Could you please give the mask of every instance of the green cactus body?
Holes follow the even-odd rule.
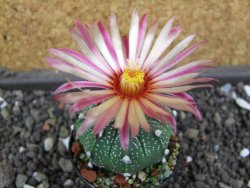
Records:
[[[168,147],[168,143],[173,133],[171,126],[169,124],[163,125],[158,121],[154,119],[147,117],[151,127],[151,131],[148,133],[140,129],[139,134],[135,138],[131,138],[129,142],[129,149],[126,151],[121,148],[120,142],[119,133],[117,129],[113,128],[113,121],[105,128],[103,132],[101,137],[96,138],[93,133],[92,129],[90,129],[80,136],[79,140],[83,147],[85,151],[90,153],[90,162],[99,167],[102,167],[111,171],[118,173],[126,173],[133,174],[145,168],[158,162],[163,158],[165,149]],[[79,128],[79,127],[82,121],[78,121],[75,128]],[[155,131],[157,130],[160,135],[156,136]]]

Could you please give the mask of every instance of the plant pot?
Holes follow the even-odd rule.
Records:
[[[87,153],[84,149],[83,146],[75,136],[75,131],[72,131],[70,140],[69,145],[70,152],[74,168],[78,176],[81,178],[85,185],[85,187],[91,188],[98,187],[165,187],[168,183],[168,179],[174,170],[179,152],[179,145],[178,140],[176,136],[172,136],[168,144],[169,154],[165,157],[166,161],[160,161],[157,163],[149,166],[143,169],[136,173],[135,172],[136,176],[131,174],[131,177],[125,177],[124,174],[115,173],[109,170],[102,168],[100,168],[88,162]]]

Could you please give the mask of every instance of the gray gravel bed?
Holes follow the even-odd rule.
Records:
[[[52,100],[51,96],[51,92],[39,91],[26,92],[17,90],[11,91],[0,89],[0,182],[0,187],[39,187],[37,188],[84,187],[81,181],[74,171],[66,147],[70,133],[70,128],[76,118],[77,115],[67,113],[69,106],[62,106]],[[183,112],[177,112],[178,131],[181,147],[181,151],[177,168],[169,180],[168,188],[181,188],[185,187],[206,188],[212,187],[227,188],[234,187],[232,188],[250,187],[250,158],[248,153],[250,148],[250,111],[239,105],[236,99],[241,98],[250,103],[250,98],[245,91],[243,83],[238,83],[236,86],[223,88],[217,88],[192,93],[203,116],[203,120],[199,123],[191,114]]]

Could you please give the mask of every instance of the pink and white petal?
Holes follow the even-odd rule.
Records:
[[[55,95],[53,97],[54,100],[59,101],[63,103],[73,103],[83,98],[84,98],[84,92],[72,92],[70,93],[63,93]]]
[[[123,36],[122,40],[125,54],[126,55],[126,59],[130,58],[129,57],[129,41],[128,36],[124,35],[126,36]],[[126,61],[125,62],[126,64]]]
[[[134,99],[131,99],[129,103],[128,112],[128,122],[130,126],[131,133],[131,137],[136,137],[139,131],[140,125],[138,120],[137,117],[134,104]]]
[[[129,127],[127,117],[127,113],[125,116],[125,121],[121,129],[119,129],[120,141],[121,145],[124,150],[128,150],[129,142]]]
[[[67,63],[62,60],[57,59],[48,57],[44,60],[47,61],[50,66],[54,68],[63,72],[65,72],[76,76],[83,79],[88,80],[93,82],[102,84],[106,85],[107,84],[108,86],[108,82],[105,81],[90,74],[82,70]]]
[[[110,18],[110,25],[111,37],[114,48],[117,56],[118,62],[122,71],[124,70],[125,64],[125,60],[123,50],[120,34],[117,22],[116,23],[116,19],[114,15],[113,14]]]
[[[199,70],[207,68],[213,68],[213,64],[214,62],[210,60],[199,60],[192,62],[174,69],[170,71],[163,73],[160,75],[152,79],[151,82],[154,83],[162,80],[166,80],[181,76],[187,74],[192,73]]]
[[[104,71],[105,71],[106,74],[111,74],[112,72],[111,68],[109,66],[100,53],[95,46],[94,44],[93,48],[91,44],[86,44],[86,41],[92,41],[91,37],[90,36],[86,30],[84,33],[79,29],[77,30],[81,33],[80,34],[76,31],[72,29],[71,28],[71,33],[73,38],[76,42],[77,43],[79,48],[82,52],[84,54],[98,67]],[[84,38],[85,35],[87,35],[87,36]],[[85,39],[86,37],[87,37],[87,39]]]
[[[69,110],[71,112],[75,112],[80,111],[85,108],[93,104],[97,104],[106,100],[114,96],[116,94],[105,94],[103,95],[91,96],[87,98],[82,99],[74,103]]]
[[[139,122],[139,123],[144,130],[144,131],[149,132],[150,130],[150,126],[141,107],[138,101],[136,100],[133,101],[134,104],[136,115]]]
[[[147,65],[143,67],[145,68],[143,69],[148,70],[150,69],[156,65],[156,62],[159,58],[169,46],[180,34],[182,30],[182,28],[180,27],[174,27],[176,28],[172,28],[169,34],[165,39],[162,44],[151,59],[147,59],[145,63],[146,65],[147,63]],[[148,61],[150,62],[147,62]]]
[[[125,122],[127,112],[128,108],[129,101],[126,97],[124,100],[123,98],[123,102],[119,111],[115,119],[114,128],[121,129]]]
[[[88,87],[95,88],[102,88],[107,89],[111,87],[110,85],[105,85],[92,82],[88,81],[72,81],[68,82],[62,85],[56,89],[53,93],[53,94],[57,94],[59,93],[68,91],[73,89],[88,88]]]
[[[153,75],[153,77],[157,75],[159,74],[155,74],[163,65],[169,62],[169,60],[170,60],[179,53],[183,50],[190,44],[193,39],[194,39],[195,35],[193,35],[195,34],[191,35],[187,37],[175,46],[169,53],[160,60],[157,63],[150,72],[150,75]]]
[[[147,27],[147,16],[145,13],[141,18],[139,22],[139,27],[138,40],[137,45],[136,54],[135,58],[138,59],[141,51],[143,42],[144,42],[144,38],[146,33]]]
[[[84,120],[84,121],[80,126],[76,133],[77,138],[78,137],[82,135],[84,133],[89,129],[92,127],[93,127],[94,123],[94,120],[92,119],[86,120],[88,119]]]
[[[197,88],[212,87],[212,85],[208,84],[203,84],[201,85],[188,85],[175,87],[163,88],[156,88],[151,90],[152,92],[157,93],[169,94],[172,93],[179,93],[189,91],[189,90]]]
[[[143,68],[146,68],[150,62],[150,60],[154,57],[157,52],[162,46],[162,45],[166,39],[171,29],[173,24],[174,18],[171,18],[163,28],[157,38],[148,56],[143,65]]]
[[[154,74],[159,75],[164,72],[175,66],[184,59],[193,53],[197,48],[201,46],[205,41],[200,41],[202,42],[197,43],[194,45],[184,50],[171,59],[170,61],[162,66],[160,70],[159,70]]]
[[[139,26],[139,18],[137,10],[135,9],[132,15],[130,28],[129,35],[129,60],[136,60],[136,53],[138,42]]]
[[[112,56],[109,51],[104,39],[100,30],[98,26],[98,24],[97,26],[96,24],[92,26],[91,30],[93,31],[93,35],[92,35],[94,39],[95,43],[97,46],[102,55],[106,61],[112,69],[115,73],[116,72],[120,69],[117,66],[117,64]]]
[[[94,126],[94,130],[93,130],[95,135],[98,135],[108,124],[109,126],[109,122],[115,117],[118,112],[121,105],[121,102],[123,101],[120,101],[115,104],[109,109],[102,113],[97,119]]]
[[[153,41],[156,31],[158,24],[157,22],[153,22],[155,23],[151,26],[150,27],[147,33],[144,41],[142,47],[139,57],[139,68],[141,68],[147,56]]]

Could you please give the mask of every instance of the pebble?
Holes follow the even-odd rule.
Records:
[[[34,172],[33,174],[33,178],[39,182],[41,182],[45,180],[46,178],[47,180],[47,176],[44,174],[40,172]]]
[[[248,97],[250,97],[250,85],[245,85],[244,88],[244,90]]]
[[[63,126],[61,126],[60,129],[59,135],[61,138],[65,138],[69,136],[69,132],[68,129]]]
[[[121,161],[125,163],[126,164],[132,163],[131,162],[131,160],[129,156],[127,155],[125,155],[122,159]]]
[[[189,163],[193,161],[193,158],[191,156],[187,156],[186,158],[186,162]]]
[[[143,183],[146,179],[146,173],[142,171],[141,170],[138,174],[138,177]]]
[[[14,115],[19,115],[21,112],[19,105],[14,105],[13,110]]]
[[[74,183],[71,179],[66,179],[68,180],[64,181],[63,186],[64,188],[68,188],[73,187]]]
[[[232,85],[230,83],[226,83],[226,84],[220,87],[220,91],[223,93],[229,93],[232,89]]]
[[[230,117],[226,119],[225,124],[226,127],[230,127],[234,125],[235,123],[235,119],[232,117]]]
[[[185,136],[189,139],[193,139],[197,138],[198,134],[199,134],[199,130],[192,128],[188,128],[186,132],[185,131]]]
[[[166,155],[169,155],[170,151],[169,149],[165,149],[164,154],[164,155],[168,156]]]
[[[8,120],[10,117],[9,111],[5,108],[4,107],[1,111],[1,115],[3,119]]]
[[[28,116],[25,120],[25,125],[28,130],[32,130],[34,126],[35,122],[32,116]]]
[[[0,187],[9,187],[12,183],[13,182],[15,177],[15,173],[13,167],[8,164],[9,163],[1,162],[0,165]]]
[[[58,162],[59,165],[61,169],[65,172],[72,172],[73,168],[73,166],[70,160],[64,158],[60,158]]]
[[[155,135],[158,137],[160,137],[162,133],[162,131],[158,129],[156,130],[155,131]]]
[[[241,98],[237,98],[236,100],[236,104],[240,107],[246,110],[250,111],[250,103],[249,103],[245,100]]]
[[[218,125],[222,124],[221,123],[221,118],[220,113],[216,112],[213,118],[214,122]]]
[[[53,138],[49,137],[45,139],[44,142],[44,150],[47,151],[51,151],[54,145],[55,141]]]
[[[26,175],[22,174],[17,174],[15,184],[16,182],[16,187],[19,188],[23,188],[23,187],[25,184],[28,178]]]
[[[250,152],[250,150],[247,148],[245,148],[241,150],[240,155],[242,158],[245,158],[249,156]]]
[[[62,142],[66,149],[70,148],[69,147],[69,145],[70,137],[65,137],[67,138],[61,138],[58,140],[62,141]]]
[[[224,182],[220,182],[218,183],[219,187],[220,188],[231,188],[231,186],[229,186],[223,183]]]
[[[34,188],[36,187],[26,184],[22,187],[25,188]]]

